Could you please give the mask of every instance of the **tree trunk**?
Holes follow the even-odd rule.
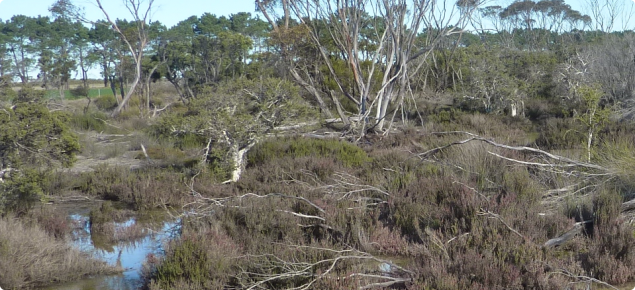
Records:
[[[251,148],[257,144],[254,140],[253,142],[249,144],[241,149],[239,147],[237,144],[232,144],[230,150],[235,167],[232,173],[232,178],[224,183],[234,182],[238,181],[242,173],[246,167],[246,155]]]

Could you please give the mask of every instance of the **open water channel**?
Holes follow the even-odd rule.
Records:
[[[70,219],[75,226],[72,237],[74,245],[83,251],[89,252],[112,265],[122,267],[124,272],[114,275],[88,277],[82,280],[41,288],[47,290],[125,290],[138,289],[143,283],[141,273],[144,262],[148,254],[161,255],[163,246],[167,242],[178,235],[180,230],[179,221],[172,219],[163,212],[156,212],[152,214],[133,217],[123,222],[115,223],[115,230],[133,226],[141,226],[143,230],[143,235],[133,240],[128,240],[111,243],[102,241],[99,236],[91,233],[88,217],[91,209],[97,204],[87,203],[80,205],[66,208]]]

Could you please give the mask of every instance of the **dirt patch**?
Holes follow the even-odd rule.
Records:
[[[137,153],[133,152],[126,152],[125,156],[110,158],[105,160],[92,158],[87,158],[83,156],[77,156],[77,160],[73,167],[69,169],[72,173],[76,173],[89,172],[94,171],[96,167],[102,166],[106,166],[127,167],[132,170],[142,168],[144,164],[144,161],[137,159],[130,155],[136,156]]]
[[[145,164],[145,160],[136,158],[139,156],[139,151],[133,150],[136,145],[134,140],[137,136],[133,134],[108,134],[89,132],[81,136],[84,146],[82,154],[78,155],[75,164],[69,170],[74,173],[90,172],[101,166],[126,167],[132,170],[142,168]]]

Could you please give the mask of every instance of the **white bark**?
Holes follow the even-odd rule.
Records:
[[[146,22],[150,14],[154,0],[149,0],[145,11],[141,16],[140,13],[141,6],[144,1],[140,0],[128,0],[124,1],[126,7],[133,17],[133,20],[137,22],[137,27],[138,43],[135,47],[109,15],[102,5],[101,0],[95,0],[98,6],[112,27],[120,36],[128,48],[135,62],[135,77],[122,101],[112,113],[111,116],[115,117],[121,112],[123,108],[132,96],[141,78],[141,62],[143,58],[143,52],[148,42],[148,38],[146,30]]]
[[[230,150],[234,164],[235,167],[232,173],[232,178],[224,183],[235,182],[239,180],[242,173],[246,167],[246,155],[251,148],[257,144],[255,141],[242,148],[239,148],[238,144],[232,144]]]

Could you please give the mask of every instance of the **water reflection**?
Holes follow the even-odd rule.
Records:
[[[73,243],[83,251],[89,252],[113,265],[122,267],[124,271],[120,274],[116,275],[92,277],[78,281],[43,288],[49,290],[73,290],[77,289],[86,290],[92,289],[97,290],[124,290],[137,289],[142,286],[141,273],[142,266],[148,254],[162,255],[162,245],[177,235],[180,229],[180,221],[166,221],[165,217],[158,219],[154,216],[150,218],[145,216],[132,218],[120,223],[115,223],[115,230],[122,230],[137,226],[142,228],[142,234],[133,239],[116,240],[91,234],[87,213],[72,213],[70,218],[76,226],[73,232]]]

